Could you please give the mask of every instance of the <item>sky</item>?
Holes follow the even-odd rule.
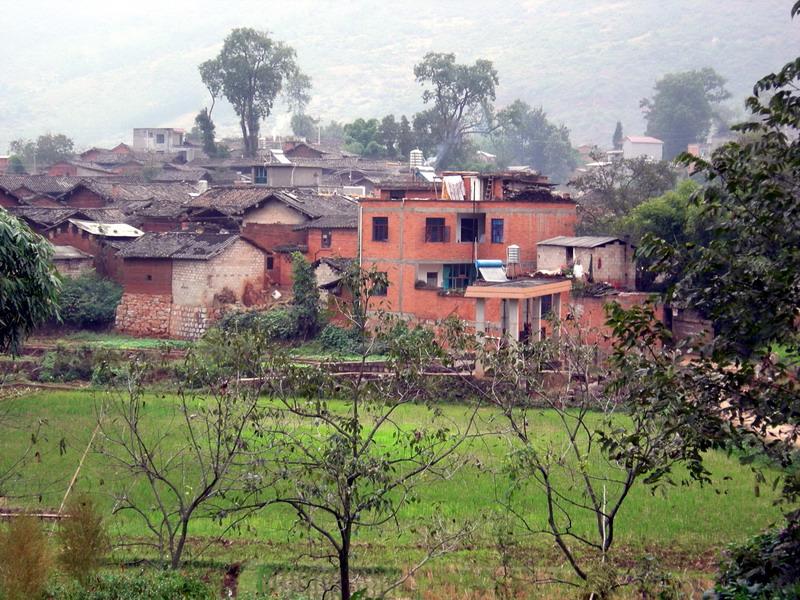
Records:
[[[328,121],[417,112],[422,108],[420,85],[414,81],[412,67],[428,51],[454,51],[460,63],[488,57],[500,73],[497,104],[501,106],[519,98],[544,107],[552,118],[570,127],[574,144],[606,141],[617,119],[623,120],[627,133],[641,133],[644,127],[638,102],[652,91],[654,80],[668,72],[711,65],[729,79],[736,108],[757,78],[776,69],[798,54],[800,23],[790,23],[788,0],[554,0],[432,0],[424,1],[268,0],[252,1],[117,0],[27,1],[0,0],[0,15],[5,25],[0,43],[0,155],[12,140],[48,132],[69,134],[80,148],[131,141],[133,127],[175,126],[190,129],[196,112],[209,102],[196,66],[217,53],[231,28],[246,26],[267,31],[296,49],[299,66],[313,79],[313,98],[307,112]],[[236,116],[224,102],[214,114],[219,134],[237,134]],[[290,115],[279,105],[262,128],[263,133],[288,133]]]

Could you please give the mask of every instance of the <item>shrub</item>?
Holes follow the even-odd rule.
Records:
[[[183,600],[211,600],[217,598],[217,594],[206,584],[173,571],[160,571],[130,574],[101,573],[89,590],[76,583],[64,584],[54,583],[47,588],[47,597],[62,600],[173,600],[179,598]]]
[[[13,519],[4,533],[0,534],[0,588],[3,592],[3,600],[29,600],[41,597],[46,584],[52,563],[47,538],[42,529],[40,521],[33,516],[23,515]]]
[[[713,591],[707,593],[704,597],[720,600],[756,598],[800,598],[800,563],[797,558],[800,554],[800,509],[788,515],[786,526],[782,529],[774,529],[754,537],[739,545],[733,545],[728,548],[728,557],[721,566],[721,571],[716,585]]]
[[[351,354],[355,354],[359,352],[361,347],[361,343],[358,332],[354,329],[349,329],[330,324],[324,328],[319,336],[319,341],[323,348],[328,351]]]
[[[43,357],[38,377],[40,381],[51,382],[62,382],[80,380],[87,381],[91,379],[94,368],[92,347],[85,345],[74,347],[59,343],[54,350],[46,352]]]
[[[226,332],[237,332],[241,333],[248,332],[258,333],[271,339],[280,340],[291,340],[297,336],[297,326],[295,316],[291,310],[284,308],[275,308],[265,311],[233,311],[225,314],[218,324],[218,328]]]
[[[68,325],[83,328],[94,328],[106,326],[114,322],[116,310],[122,295],[122,288],[114,282],[100,277],[94,273],[88,273],[76,278],[68,278],[64,280],[60,301],[60,314],[64,323]]]
[[[58,561],[64,571],[85,586],[97,570],[110,546],[103,522],[92,499],[87,494],[78,494],[71,497],[66,506],[66,511],[69,516],[60,522],[58,532],[58,538],[61,546]]]

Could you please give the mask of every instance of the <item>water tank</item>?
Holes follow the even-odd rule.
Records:
[[[507,246],[507,252],[506,263],[507,265],[520,263],[520,246],[515,244]]]
[[[424,162],[424,155],[421,149],[416,148],[410,152],[410,160],[409,164],[411,169],[423,166]]]

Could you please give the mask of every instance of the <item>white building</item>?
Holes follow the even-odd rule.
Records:
[[[159,152],[168,153],[184,150],[184,131],[181,129],[165,128],[134,128],[133,133],[133,147],[134,151]]]
[[[626,136],[623,141],[622,149],[624,159],[632,159],[644,157],[648,157],[656,161],[661,161],[663,156],[663,141],[654,137],[644,136]]]

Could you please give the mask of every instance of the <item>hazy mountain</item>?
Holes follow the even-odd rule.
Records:
[[[728,79],[738,107],[758,77],[777,68],[798,54],[800,23],[789,22],[790,0],[669,0],[573,0],[350,2],[325,0],[197,2],[147,0],[133,3],[111,3],[95,1],[6,3],[1,13],[5,25],[0,46],[0,154],[11,139],[50,131],[70,134],[79,146],[130,140],[132,127],[167,125],[190,127],[195,112],[208,101],[196,70],[197,64],[216,53],[229,29],[243,25],[267,30],[296,48],[300,65],[314,80],[314,98],[308,111],[327,120],[414,112],[422,107],[419,86],[413,81],[412,66],[428,51],[453,51],[461,62],[483,57],[493,60],[500,73],[498,106],[518,98],[545,108],[552,117],[570,126],[574,142],[609,143],[616,120],[622,120],[627,134],[644,130],[638,100],[650,94],[654,81],[665,73],[710,65]],[[235,117],[226,105],[215,111],[219,131],[237,133]],[[279,107],[263,131],[287,131],[288,115]]]

